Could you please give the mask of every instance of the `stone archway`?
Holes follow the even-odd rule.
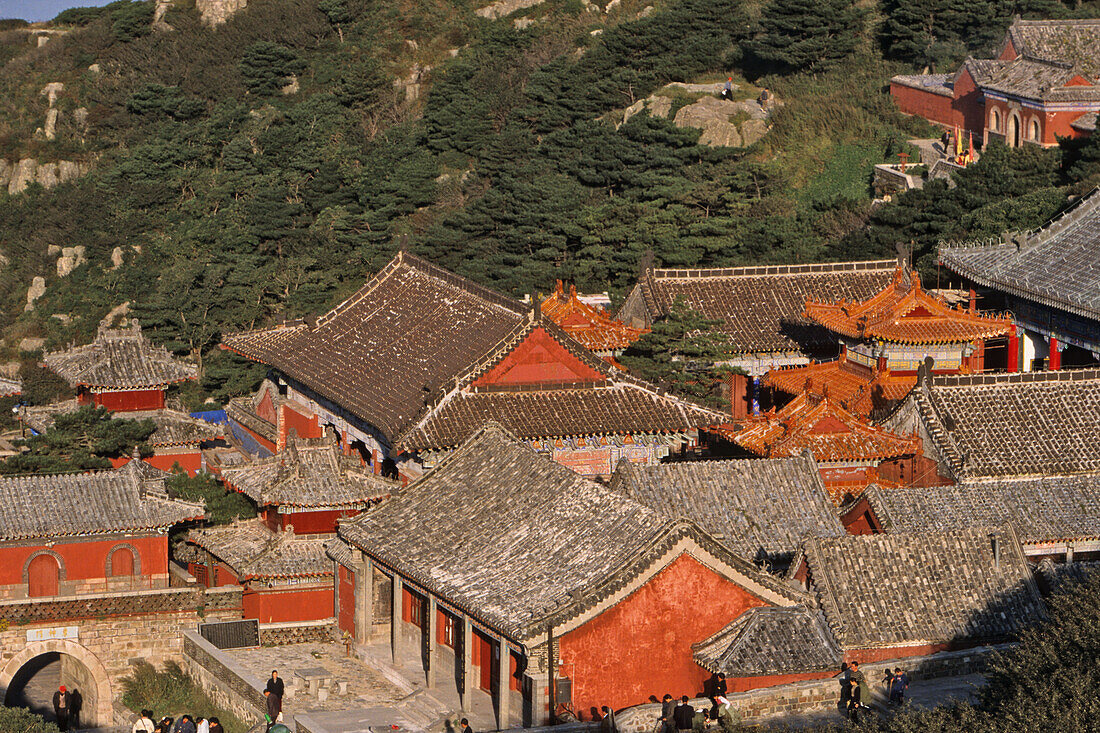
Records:
[[[81,717],[81,727],[107,727],[113,725],[113,703],[114,695],[109,675],[101,662],[90,650],[79,644],[66,640],[48,640],[39,642],[30,642],[0,670],[0,690],[7,691],[16,675],[23,666],[37,657],[53,652],[75,661],[86,671],[94,690],[81,689],[84,702]]]

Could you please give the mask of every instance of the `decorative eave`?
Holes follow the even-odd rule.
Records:
[[[566,294],[562,280],[557,280],[555,291],[541,302],[541,312],[587,349],[594,352],[623,350],[650,330],[631,326],[613,319],[602,310],[580,301],[574,285]]]

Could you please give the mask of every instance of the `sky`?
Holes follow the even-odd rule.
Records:
[[[34,22],[52,19],[63,10],[73,7],[88,6],[104,6],[113,0],[0,0],[0,19],[9,18],[19,18]]]

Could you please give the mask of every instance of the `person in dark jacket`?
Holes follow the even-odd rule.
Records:
[[[685,694],[681,699],[681,703],[676,706],[673,713],[673,717],[676,729],[680,731],[692,730],[695,711],[693,707],[689,704],[689,697]]]
[[[717,720],[719,715],[719,705],[717,698],[726,696],[727,690],[727,682],[724,673],[718,672],[713,681],[713,687],[711,699],[712,705],[709,715],[711,720]]]
[[[673,715],[677,704],[670,694],[664,694],[662,701],[661,721],[663,725],[663,733],[673,733],[675,726]]]
[[[475,733],[471,727],[467,718],[462,718],[460,722],[461,728],[460,733]]]
[[[617,725],[613,711],[607,706],[602,706],[600,712],[600,733],[617,733]]]
[[[69,727],[69,720],[72,710],[72,697],[63,684],[54,694],[52,701],[58,728],[62,731],[68,731]]]
[[[190,715],[185,714],[179,719],[178,728],[179,733],[196,733],[196,727],[194,721]]]
[[[210,727],[210,733],[224,733],[224,730],[221,724],[219,719],[216,717],[212,717],[209,719]]]
[[[277,670],[273,670],[265,688],[264,693],[266,700],[266,711],[270,724],[276,722],[282,706],[282,700],[284,693],[284,684],[283,680],[279,678]]]

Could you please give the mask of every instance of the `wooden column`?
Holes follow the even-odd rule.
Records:
[[[511,670],[510,666],[511,652],[507,642],[503,637],[499,639],[498,680],[497,729],[502,730],[509,728],[511,693]]]
[[[424,627],[427,637],[425,643],[425,670],[426,684],[428,688],[434,688],[436,684],[436,673],[438,666],[437,652],[438,640],[438,615],[436,598],[429,593],[426,608],[426,616]]]
[[[403,612],[402,608],[403,600],[403,583],[400,577],[395,572],[393,576],[392,587],[391,639],[392,659],[395,665],[399,664],[400,640],[402,629],[402,623]]]
[[[1048,368],[1051,370],[1061,370],[1061,351],[1060,346],[1056,337],[1052,336],[1051,335],[1049,343],[1049,353]]]
[[[1007,344],[1007,372],[1014,373],[1020,371],[1020,356],[1019,351],[1020,345],[1018,336],[1014,326],[1008,337]]]
[[[354,633],[358,642],[362,644],[368,643],[373,630],[374,594],[374,567],[373,562],[365,553],[357,571],[355,593]]]
[[[461,656],[461,660],[456,659],[456,664],[461,664],[461,673],[459,691],[462,712],[469,713],[472,709],[471,695],[474,688],[473,679],[474,674],[472,653],[473,649],[473,627],[468,617],[463,615],[462,619],[463,629]]]

